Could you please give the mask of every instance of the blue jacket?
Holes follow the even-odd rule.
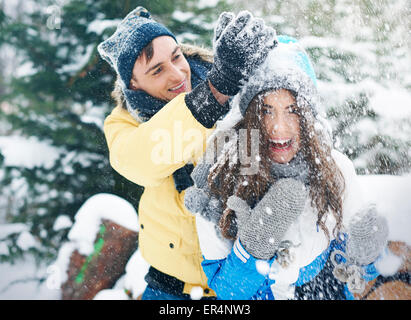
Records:
[[[228,300],[276,300],[270,287],[275,283],[275,279],[270,279],[270,274],[264,275],[257,270],[256,264],[258,260],[248,253],[237,238],[230,253],[225,259],[213,260],[209,260],[205,259],[202,263],[203,269],[208,278],[208,285],[216,292],[219,299]],[[298,279],[293,285],[297,288],[312,281],[323,269],[333,250],[338,250],[345,251],[345,241],[339,241],[333,240],[328,248],[318,256],[308,265],[300,269]],[[369,265],[362,268],[364,272],[363,278],[367,281],[371,281],[379,275],[373,263]],[[345,285],[343,294],[345,299],[355,299],[349,291]],[[276,257],[266,262],[270,265],[275,262]]]

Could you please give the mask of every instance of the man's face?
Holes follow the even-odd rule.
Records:
[[[148,63],[145,57],[141,56],[137,59],[133,68],[132,77],[130,84],[130,89],[135,90],[142,90],[154,97],[162,100],[169,101],[181,93],[191,91],[191,73],[189,65],[182,53],[180,48],[173,38],[166,36],[162,36],[155,38],[152,42],[154,55]]]

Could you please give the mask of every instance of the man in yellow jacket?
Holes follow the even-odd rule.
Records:
[[[171,31],[152,19],[149,12],[142,7],[138,7],[128,14],[118,26],[116,32],[98,46],[99,53],[114,69],[118,76],[113,94],[118,104],[104,122],[104,130],[109,149],[110,161],[113,168],[129,180],[145,188],[139,204],[139,248],[144,258],[151,266],[145,278],[148,285],[141,299],[190,299],[191,290],[195,287],[202,287],[205,298],[216,295],[208,288],[206,277],[201,267],[202,257],[198,241],[194,216],[184,206],[184,190],[193,184],[190,174],[197,160],[204,153],[206,139],[211,133],[217,120],[225,115],[229,109],[228,99],[238,92],[240,85],[257,65],[262,63],[268,51],[276,45],[274,30],[265,26],[263,21],[254,17],[248,12],[241,12],[236,17],[230,13],[224,13],[220,16],[214,35],[214,63],[209,53],[201,49],[179,45]]]

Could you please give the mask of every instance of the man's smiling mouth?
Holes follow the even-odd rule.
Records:
[[[185,92],[187,85],[186,86],[186,82],[185,78],[182,82],[175,87],[169,89],[170,92],[177,93]]]

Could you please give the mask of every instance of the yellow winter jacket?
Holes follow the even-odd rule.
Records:
[[[205,291],[206,295],[215,295],[213,291],[207,287],[207,279],[201,267],[202,258],[196,229],[195,216],[184,207],[184,191],[180,193],[176,190],[172,174],[189,162],[195,163],[198,158],[205,152],[206,140],[213,130],[203,127],[193,116],[185,104],[185,92],[168,103],[147,122],[139,123],[122,106],[117,106],[106,119],[104,125],[104,131],[108,145],[111,165],[118,172],[129,180],[145,188],[139,204],[139,220],[140,224],[139,241],[139,247],[145,260],[155,268],[184,282],[185,282],[184,293],[190,293],[192,286],[201,286]]]

